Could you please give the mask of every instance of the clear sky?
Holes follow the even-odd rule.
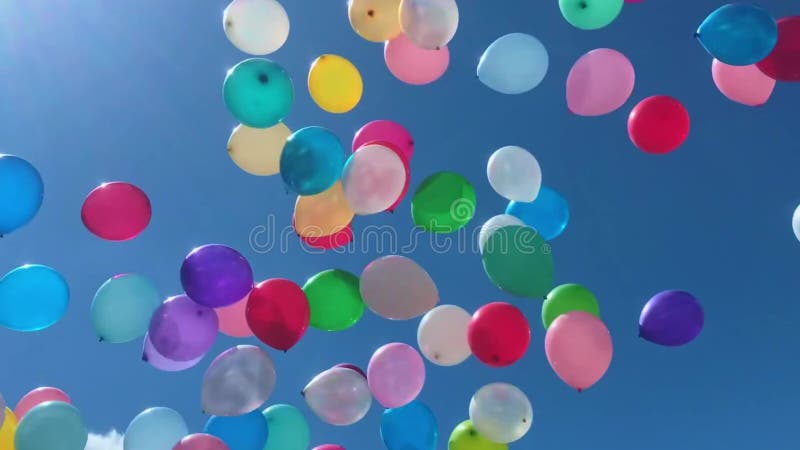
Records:
[[[432,172],[449,169],[465,175],[477,189],[478,209],[469,231],[505,208],[505,201],[491,190],[485,175],[487,156],[503,145],[526,146],[541,162],[545,184],[562,193],[571,204],[572,221],[564,234],[552,242],[558,283],[578,282],[595,291],[616,346],[612,365],[602,382],[580,395],[562,383],[550,369],[544,354],[539,301],[514,299],[492,287],[476,253],[435,251],[424,238],[410,256],[427,269],[438,285],[442,301],[472,310],[489,301],[514,301],[530,318],[534,337],[527,355],[513,367],[492,370],[472,359],[456,368],[427,367],[428,379],[421,398],[438,416],[442,450],[453,427],[467,417],[469,398],[481,385],[496,381],[514,382],[528,394],[535,408],[532,432],[511,448],[572,450],[787,449],[796,447],[797,380],[800,373],[797,330],[800,245],[791,233],[791,216],[800,199],[796,170],[800,165],[797,113],[800,86],[780,84],[766,107],[749,108],[726,101],[711,82],[709,57],[692,36],[699,22],[722,1],[646,1],[626,7],[617,21],[601,31],[578,31],[563,20],[555,0],[461,0],[459,30],[451,45],[451,67],[442,80],[425,87],[406,86],[392,77],[384,65],[381,45],[365,42],[349,28],[344,0],[284,0],[293,27],[287,44],[270,57],[284,65],[294,79],[297,96],[287,124],[294,129],[312,125],[328,126],[347,144],[363,122],[386,117],[407,125],[416,140],[411,189]],[[290,225],[294,197],[285,195],[280,177],[260,178],[242,173],[226,156],[226,141],[235,123],[220,100],[225,70],[246,57],[227,42],[220,22],[225,0],[116,1],[10,0],[0,2],[0,151],[25,157],[39,169],[45,181],[45,203],[32,224],[0,240],[0,274],[27,262],[50,265],[67,277],[73,297],[66,317],[49,330],[27,335],[0,329],[0,390],[11,403],[32,388],[50,384],[69,392],[92,430],[124,429],[136,414],[148,406],[169,406],[183,413],[195,433],[201,431],[200,381],[211,357],[184,374],[159,373],[140,360],[140,342],[116,346],[98,343],[89,322],[89,304],[99,284],[117,273],[138,272],[153,278],[164,297],[180,293],[178,270],[185,254],[198,244],[221,243],[237,248],[250,260],[258,280],[282,276],[300,283],[321,270],[338,267],[357,273],[378,254],[375,248],[353,254],[307,255],[292,238],[285,251],[255,252],[250,245],[251,229],[273,222],[278,229]],[[351,450],[379,450],[380,409],[376,403],[365,421],[340,429],[319,422],[305,406],[298,392],[313,375],[341,361],[365,365],[374,349],[392,340],[415,344],[417,321],[389,322],[369,313],[353,329],[332,335],[312,329],[288,355],[271,352],[278,370],[278,386],[270,401],[296,404],[306,413],[312,428],[312,445],[337,442]],[[567,112],[563,83],[572,64],[582,53],[598,47],[616,48],[630,57],[638,74],[632,99],[617,112],[600,118],[580,118]],[[502,96],[481,85],[474,75],[479,56],[494,39],[511,31],[535,34],[548,49],[552,65],[542,85],[523,96]],[[101,182],[116,180],[136,183],[149,194],[155,212],[149,228],[137,239],[124,243],[101,242],[82,227],[79,210],[84,196]],[[693,291],[706,309],[706,327],[697,341],[681,349],[663,349],[636,338],[639,310],[652,295],[667,288]],[[654,94],[672,95],[684,102],[692,117],[691,136],[682,148],[664,157],[636,151],[626,136],[626,117],[636,101]],[[309,64],[322,53],[339,53],[358,65],[366,82],[363,101],[351,114],[333,116],[314,106],[304,85]],[[404,243],[411,227],[409,197],[396,213],[356,219],[355,232],[370,224],[390,224]],[[800,13],[793,1],[761,1],[776,17]],[[212,354],[243,342],[220,336]]]

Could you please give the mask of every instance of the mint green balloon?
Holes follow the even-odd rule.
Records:
[[[548,329],[551,323],[560,315],[575,311],[581,311],[589,313],[599,318],[600,312],[598,301],[592,292],[586,288],[578,284],[564,284],[558,286],[548,293],[542,307],[542,320],[545,329]]]
[[[147,332],[152,315],[161,303],[161,298],[154,284],[146,277],[136,274],[125,274],[115,276],[108,280],[99,288],[94,297],[90,310],[92,324],[97,335],[101,342],[116,343],[125,343],[140,338]]]
[[[516,296],[542,299],[552,288],[554,276],[554,264],[549,244],[531,227],[512,225],[497,229],[486,242],[482,256],[484,268],[491,281],[500,289]]]
[[[577,28],[585,30],[594,30],[602,28],[608,25],[615,20],[620,13],[624,4],[624,0],[559,0],[559,6],[563,16],[569,23]]]
[[[241,62],[232,68],[226,76],[223,87],[224,102],[231,113],[241,124],[254,128],[266,128],[274,126],[280,122],[289,114],[294,98],[294,91],[292,82],[286,70],[278,64],[270,60],[262,58],[252,58]]]
[[[38,405],[26,413],[18,425],[14,439],[15,450],[84,450],[88,437],[88,432],[79,411],[72,405],[62,402],[46,402]]]
[[[307,450],[310,442],[310,431],[306,420],[302,412],[293,406],[284,404],[279,404],[268,407],[263,411],[263,415],[268,424],[269,435],[265,445],[264,450]]]

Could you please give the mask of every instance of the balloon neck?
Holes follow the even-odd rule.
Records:
[[[143,362],[148,362],[149,358],[148,358],[147,354],[143,354],[141,358]]]
[[[302,397],[305,397],[305,392],[303,391],[301,391],[300,394]]]
[[[696,39],[700,37],[700,33],[698,32],[694,32],[694,38]]]
[[[104,343],[104,339],[103,337],[99,337],[98,340],[98,342],[102,343],[103,341]]]
[[[579,394],[583,392],[583,388],[577,388],[577,391]]]

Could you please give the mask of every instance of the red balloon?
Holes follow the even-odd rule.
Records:
[[[513,305],[502,302],[494,302],[483,306],[474,313],[468,328],[468,342],[473,354],[482,362],[491,367],[503,367],[511,365],[520,359],[526,353],[531,337],[531,333],[528,321],[522,312]]]
[[[394,212],[407,194],[410,182],[410,166],[408,158],[402,151],[398,149],[397,145],[387,141],[370,141],[359,147],[354,150],[355,152],[368,145],[381,145],[393,151],[400,159],[404,165],[406,177],[404,186],[402,191],[398,198],[386,211],[390,212]]]
[[[766,75],[778,81],[800,81],[800,16],[793,16],[780,19],[777,21],[778,29],[778,39],[776,44],[771,53],[764,59],[757,63],[757,67]]]
[[[84,201],[81,211],[81,218],[85,226],[90,232],[103,239],[114,241],[124,241],[132,239],[141,233],[149,224],[151,217],[151,204],[146,194],[137,186],[123,182],[112,182],[103,184],[91,191]]]
[[[310,247],[318,249],[329,250],[345,246],[352,242],[354,238],[352,222],[343,229],[327,236],[309,237],[300,236],[301,241]],[[294,226],[294,219],[293,221],[293,228]]]
[[[646,98],[636,105],[631,112],[628,119],[628,131],[631,141],[640,149],[648,153],[659,154],[668,153],[678,148],[687,138],[690,130],[690,119],[687,109],[677,100],[668,96],[659,95]]]
[[[310,310],[306,295],[300,286],[289,280],[283,279],[271,279],[258,284],[251,292],[249,296],[246,311],[247,322],[256,337],[264,343],[276,349],[286,351],[295,345],[304,334],[309,324],[310,316]]]

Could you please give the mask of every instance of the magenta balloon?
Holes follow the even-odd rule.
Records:
[[[575,114],[583,116],[597,116],[607,114],[621,107],[628,99],[632,93],[635,81],[635,72],[633,66],[626,56],[616,50],[605,48],[601,48],[590,51],[579,58],[571,69],[566,82],[566,96],[568,109]]]
[[[440,78],[447,70],[450,58],[449,49],[445,46],[437,50],[422,49],[413,44],[405,34],[400,34],[399,36],[385,43],[384,52],[384,58],[388,69],[399,80],[412,85],[423,85],[431,83]]]
[[[70,404],[72,403],[70,397],[60,389],[52,387],[40,387],[29,392],[22,397],[17,404],[14,410],[14,414],[18,421],[21,421],[28,411],[29,411],[38,405],[47,402],[58,401]]]
[[[223,441],[216,437],[208,434],[194,434],[184,437],[179,443],[173,447],[173,450],[229,450],[229,448]]]
[[[343,364],[338,364],[334,367],[349,369],[354,371],[358,373],[366,379],[367,377],[366,373],[361,369],[357,366],[352,364],[346,363],[341,363]]]
[[[602,378],[610,365],[613,353],[612,341],[608,330],[603,322],[594,315],[581,311],[573,311],[560,316],[551,324],[546,333],[545,344],[546,355],[551,366],[557,375],[567,384],[580,392],[590,387]]]
[[[392,144],[396,150],[399,150],[404,157],[406,161],[410,161],[413,154],[414,144],[413,138],[406,128],[395,122],[387,120],[377,120],[366,124],[355,134],[352,146],[354,152],[359,148],[371,142],[386,142]]]
[[[332,444],[325,444],[318,446],[311,450],[347,450],[343,447],[338,445]]]
[[[175,361],[190,361],[205,354],[211,349],[217,334],[219,325],[217,316],[213,309],[196,303],[184,294],[166,299],[152,316],[149,329],[150,340],[154,347],[162,356]]]
[[[176,372],[185,370],[195,366],[202,360],[205,355],[201,356],[189,361],[174,361],[164,357],[156,350],[149,338],[149,334],[146,334],[144,341],[142,355],[142,360],[159,370],[167,372]]]
[[[770,98],[776,84],[775,80],[764,74],[756,65],[742,66],[732,66],[715,59],[712,63],[712,76],[715,84],[721,93],[732,101],[749,106],[762,106]]]
[[[367,377],[369,388],[376,400],[386,408],[395,408],[403,406],[414,400],[422,390],[425,380],[425,368],[423,360],[419,353],[412,347],[403,343],[390,343],[376,350],[370,360],[367,372]]]

